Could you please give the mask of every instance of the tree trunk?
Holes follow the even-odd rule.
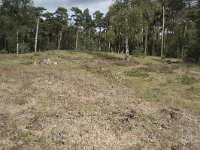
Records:
[[[118,52],[117,50],[118,54],[119,54],[121,50],[121,45],[119,40],[118,48]]]
[[[109,50],[111,53],[111,43],[109,41],[108,46],[109,46]]]
[[[142,26],[141,33],[141,44],[140,42],[139,47],[143,48],[144,52],[145,51],[145,47],[144,38],[144,28]]]
[[[78,36],[78,31],[77,29],[76,38],[76,50],[78,50],[78,42],[79,34]]]
[[[89,39],[91,39],[91,29],[89,29]]]
[[[6,48],[7,44],[6,35],[4,33],[4,49],[7,50],[7,46]]]
[[[60,50],[62,38],[63,34],[64,27],[63,25],[62,29],[59,34],[58,45],[58,50]]]
[[[10,50],[9,41],[7,41],[8,54],[10,54]]]
[[[183,41],[181,48],[181,58],[183,59],[185,54],[184,50],[184,46],[186,41],[186,36],[188,31],[189,17],[188,19],[187,17],[186,22],[184,30]],[[188,16],[190,13],[191,5],[192,4],[188,2]]]
[[[184,30],[183,40],[181,50],[181,57],[183,60],[184,56],[184,45],[185,41],[188,28],[188,23],[186,22]]]
[[[129,40],[128,33],[125,38],[125,45],[126,49],[125,60],[129,60]]]
[[[36,31],[35,38],[35,52],[37,52],[37,47],[38,39],[39,25],[40,18],[38,18],[37,21]]]
[[[42,39],[43,38],[39,38],[39,52],[41,52]]]
[[[169,30],[165,29],[164,34],[164,41],[163,48],[165,52],[166,55],[167,53],[168,48],[167,50],[168,42],[167,44],[168,40],[168,38],[167,40],[168,36],[168,31]]]
[[[163,60],[164,56],[164,39],[165,25],[165,8],[163,5],[163,19],[162,32],[162,37],[161,50],[161,57]]]
[[[125,60],[129,60],[129,36],[128,31],[126,31],[125,44],[125,49],[126,47],[125,51],[126,55],[125,53]],[[126,17],[126,22],[128,25],[128,20]]]
[[[146,29],[145,36],[145,55],[144,53],[145,57],[147,56],[147,52],[148,40],[148,29]]]
[[[17,29],[17,33],[16,44],[16,52],[18,56],[19,53],[19,31]]]
[[[179,34],[180,34],[179,29],[179,23],[178,25],[177,20],[175,20],[176,27],[175,28],[173,31],[173,35],[174,39],[176,42],[177,43],[179,43],[179,41],[177,37],[176,38],[177,35],[175,33],[176,31],[178,34],[178,36],[181,36]],[[180,49],[178,45],[179,44],[176,44],[176,49],[178,60],[180,61],[181,56],[180,55]]]
[[[118,49],[118,53],[120,53],[121,49],[121,31],[119,31],[119,38]]]
[[[153,32],[153,38],[152,51],[152,56],[155,56],[155,48],[156,34],[156,28],[154,24],[154,29],[153,30],[154,34]]]
[[[87,39],[85,37],[84,42],[84,50],[86,50],[86,41]]]
[[[100,26],[99,38],[99,51],[101,51],[101,28]]]

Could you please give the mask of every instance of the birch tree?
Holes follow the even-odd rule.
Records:
[[[40,18],[43,14],[43,13],[46,9],[42,7],[37,7],[35,8],[36,22],[36,26],[35,39],[34,52],[37,52],[38,39],[39,29],[40,19],[42,18]]]

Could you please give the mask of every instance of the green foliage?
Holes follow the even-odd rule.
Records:
[[[55,50],[56,48],[56,44],[53,42],[48,42],[47,45],[46,49],[49,50]]]
[[[97,47],[95,42],[94,39],[87,39],[85,45],[87,50],[92,51],[97,51],[98,47]]]
[[[133,55],[136,56],[144,56],[144,52],[143,54],[144,49],[140,46],[138,46],[138,48],[137,46],[133,52]]]
[[[188,52],[187,50],[185,60],[189,62],[191,62],[200,63],[200,43],[196,40],[194,41],[193,42],[188,48]]]
[[[165,17],[164,54],[167,57],[185,58],[186,61],[199,62],[200,52],[200,39],[199,35],[200,31],[199,2],[196,0],[170,0],[166,1],[140,0],[116,0],[109,8],[108,12],[105,14],[96,10],[92,17],[89,9],[81,9],[77,7],[71,7],[72,15],[68,16],[68,10],[63,7],[58,7],[55,12],[51,13],[47,12],[45,8],[41,7],[35,7],[32,0],[11,0],[9,1],[5,1],[0,10],[0,30],[2,31],[0,34],[0,49],[5,50],[0,53],[16,53],[16,44],[18,38],[18,44],[23,42],[27,44],[20,44],[20,53],[26,53],[34,50],[37,20],[40,18],[39,29],[37,44],[38,50],[44,51],[58,49],[79,49],[93,51],[110,51],[124,53],[127,46],[130,54],[137,56],[144,56],[148,55],[157,56],[161,54],[161,40],[162,21],[163,14],[162,9],[163,5],[166,11]],[[19,33],[17,38],[17,32]]]
[[[95,26],[99,28],[103,27],[104,22],[103,21],[103,16],[104,14],[99,11],[97,11],[93,14]]]
[[[114,31],[111,30],[109,31],[105,34],[104,33],[104,38],[106,38],[106,40],[112,44],[114,44],[115,40],[115,35]]]
[[[2,49],[1,51],[0,49],[0,54],[7,54],[7,50],[6,49]]]
[[[26,43],[20,43],[19,46],[19,52],[22,54],[30,52],[30,46]]]

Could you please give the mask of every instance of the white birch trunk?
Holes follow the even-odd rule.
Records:
[[[130,54],[129,49],[129,41],[128,32],[126,33],[125,42],[125,60],[129,60],[129,52]],[[126,21],[128,24],[128,19],[126,17]]]
[[[35,38],[35,52],[37,52],[37,47],[38,39],[39,25],[40,18],[38,18],[37,21],[36,31]]]
[[[126,49],[125,60],[129,60],[129,39],[127,34],[125,40]]]
[[[78,50],[78,42],[79,34],[78,36],[78,31],[77,29],[76,38],[76,50]]]
[[[164,41],[165,27],[165,8],[163,5],[163,20],[162,33],[162,37],[161,50],[161,58],[164,58]]]
[[[17,33],[16,44],[16,52],[18,56],[19,53],[19,31],[17,29]]]
[[[62,27],[62,29],[59,34],[58,45],[58,50],[60,50],[61,44],[63,33],[64,27]]]
[[[147,52],[148,40],[148,29],[146,29],[145,36],[145,58],[147,56]]]
[[[101,28],[100,26],[99,37],[99,51],[101,51]]]
[[[111,51],[111,45],[110,41],[108,45],[109,47],[109,51]]]

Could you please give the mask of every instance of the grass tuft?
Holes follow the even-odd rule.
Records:
[[[125,74],[126,76],[133,77],[138,77],[145,78],[149,77],[149,76],[148,72],[144,71],[145,70],[141,70],[133,69],[135,70],[126,71]]]
[[[193,77],[191,77],[187,75],[182,75],[181,82],[182,84],[187,85],[192,85],[196,83],[197,82],[199,81]]]

